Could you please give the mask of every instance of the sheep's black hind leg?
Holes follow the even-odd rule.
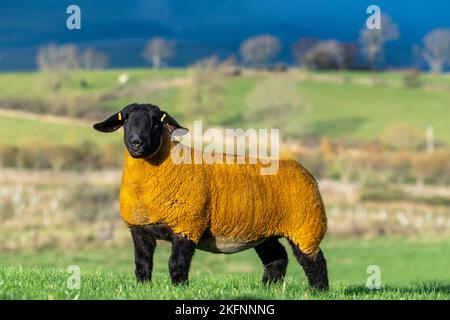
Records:
[[[262,243],[255,247],[256,252],[262,261],[264,265],[264,272],[262,280],[264,284],[266,284],[281,281],[283,280],[286,273],[287,263],[288,265],[288,259],[286,251],[276,238],[271,238]]]
[[[328,277],[327,266],[325,258],[321,250],[320,249],[315,258],[316,259],[306,256],[300,249],[296,244],[291,241],[289,241],[293,249],[293,252],[299,262],[303,268],[307,278],[310,286],[319,290],[328,290],[329,285],[328,282]]]
[[[188,275],[191,262],[193,256],[195,251],[195,243],[188,239],[178,235],[174,235],[172,239],[172,251],[169,262],[169,269],[171,280],[174,285],[183,284],[188,284]]]
[[[151,280],[153,264],[153,256],[156,245],[156,241],[154,237],[148,232],[144,226],[131,226],[130,228],[133,240],[134,245],[135,263],[136,268],[135,270],[135,274],[138,280],[142,282]]]

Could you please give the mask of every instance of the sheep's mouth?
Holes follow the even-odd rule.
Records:
[[[149,147],[142,146],[137,148],[131,146],[127,148],[130,154],[133,158],[149,158],[149,159],[155,156],[160,150],[162,143],[162,137],[161,137],[158,145],[154,147],[153,146]]]
[[[132,157],[135,158],[139,158],[143,157],[144,153],[143,149],[141,148],[137,149],[131,148],[129,148],[129,152]]]

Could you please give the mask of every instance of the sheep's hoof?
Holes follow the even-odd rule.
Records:
[[[151,282],[151,278],[137,278],[137,282],[140,283],[144,283]]]
[[[284,282],[285,272],[281,271],[282,272],[275,272],[269,273],[265,272],[262,279],[262,283],[265,285],[268,285],[280,283]]]
[[[188,278],[184,276],[172,276],[171,279],[173,285],[176,286],[184,285],[188,285]]]
[[[324,292],[329,290],[329,286],[327,281],[325,282],[316,283],[312,285],[311,284],[311,288],[318,291]]]
[[[262,281],[264,285],[269,285],[275,283],[283,282],[286,273],[287,263],[287,259],[279,259],[265,265],[264,275],[263,276]]]
[[[141,270],[136,270],[135,273],[137,281],[141,283],[148,282],[152,281],[151,280],[151,273]]]

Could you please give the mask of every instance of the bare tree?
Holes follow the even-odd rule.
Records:
[[[360,42],[363,47],[363,52],[366,56],[370,66],[373,68],[378,60],[382,59],[384,51],[385,44],[390,41],[397,40],[400,36],[398,26],[394,23],[390,17],[386,15],[381,15],[381,29],[369,29],[365,26],[361,29],[360,34]]]
[[[300,38],[298,41],[293,44],[292,49],[292,53],[296,61],[300,66],[304,66],[304,61],[305,55],[319,43],[319,40],[315,38]]]
[[[337,41],[333,40],[327,40],[319,43],[311,49],[306,53],[303,60],[305,65],[309,68],[314,69],[338,69],[342,66],[343,60],[343,53],[341,45]]]
[[[250,38],[246,40],[242,43],[240,48],[240,52],[243,58],[244,62],[257,66],[260,66],[266,63],[270,60],[276,57],[281,49],[281,44],[278,38],[268,34],[256,36]]]
[[[89,48],[82,52],[73,44],[63,45],[50,44],[43,47],[38,50],[37,58],[37,62],[39,70],[57,71],[61,72],[72,69],[92,69],[103,68],[108,64],[109,60],[108,56],[91,48]]]
[[[422,55],[424,59],[427,63],[429,67],[431,72],[440,73],[444,70],[445,65],[450,65],[450,29],[435,29],[426,34],[423,40],[424,45],[424,49],[422,51]]]
[[[109,62],[109,59],[107,55],[101,52],[96,51],[91,48],[89,48],[84,51],[80,57],[80,67],[83,69],[101,69],[107,66]]]
[[[300,38],[292,47],[292,52],[298,64],[309,68],[320,69],[335,69],[339,68],[344,69],[350,69],[354,67],[358,51],[357,45],[353,43],[341,43],[334,40],[330,40],[322,42],[314,38]]]
[[[154,68],[159,68],[164,64],[164,60],[168,59],[175,54],[175,41],[171,40],[167,40],[161,37],[155,37],[148,42],[142,54],[145,59],[150,63],[151,63]]]
[[[76,46],[71,44],[59,46],[55,44],[49,44],[49,45],[42,47],[38,50],[37,59],[38,68],[41,70],[45,70],[62,71],[70,69],[75,69],[79,68],[79,52]]]

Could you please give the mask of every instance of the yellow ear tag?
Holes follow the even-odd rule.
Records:
[[[163,121],[166,116],[165,112],[161,118],[161,122],[163,122]]]
[[[118,114],[118,120],[121,121],[122,119],[122,115],[120,111]]]

